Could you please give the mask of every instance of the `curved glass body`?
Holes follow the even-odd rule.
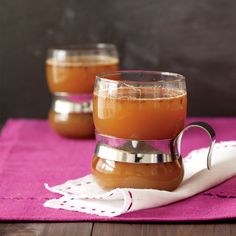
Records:
[[[96,180],[96,181],[102,188],[107,189],[124,188],[155,189],[171,191],[177,188],[183,179],[184,171],[181,158],[172,162],[167,163],[147,164],[134,164],[107,160],[94,156],[92,163],[92,173]]]
[[[90,96],[90,100],[91,102],[96,74],[103,72],[107,72],[114,71],[119,69],[119,63],[118,54],[115,45],[111,44],[90,44],[86,45],[82,45],[74,47],[54,48],[48,50],[48,56],[46,62],[47,80],[50,92],[55,96],[58,94],[64,94],[60,97],[83,96]],[[92,117],[92,111],[86,113],[79,111],[64,112],[63,109],[59,111],[54,111],[53,106],[49,113],[49,122],[52,128],[59,134],[67,137],[80,138],[90,138],[94,137],[94,127]],[[73,104],[79,104],[84,105],[79,100]],[[66,104],[62,104],[62,109]]]
[[[93,118],[97,134],[127,140],[127,142],[131,140],[148,142],[152,140],[172,140],[183,129],[186,116],[187,100],[185,78],[179,74],[160,72],[136,71],[120,71],[122,72],[107,73],[97,76],[94,92],[93,107]],[[95,155],[92,164],[92,173],[100,186],[106,189],[111,189],[119,187],[136,188],[149,188],[173,191],[181,182],[183,178],[184,171],[181,157],[177,160],[166,163],[147,164],[135,163],[127,163],[118,161],[108,160]]]

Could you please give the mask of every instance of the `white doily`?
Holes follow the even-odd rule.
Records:
[[[212,168],[209,170],[206,169],[206,160],[208,148],[199,149],[191,152],[184,160],[185,175],[182,183],[176,190],[172,192],[147,189],[130,189],[120,188],[107,192],[99,187],[94,180],[92,175],[88,175],[82,178],[67,181],[63,184],[52,187],[49,187],[46,183],[45,186],[49,191],[61,194],[63,196],[58,199],[52,199],[45,202],[44,206],[58,209],[62,209],[98,215],[111,217],[137,210],[161,206],[190,197],[198,193],[208,189],[236,175],[236,141],[230,141],[226,142],[216,143],[212,155]]]

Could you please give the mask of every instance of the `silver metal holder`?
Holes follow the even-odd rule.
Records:
[[[53,97],[51,109],[56,112],[59,113],[67,114],[72,113],[92,113],[92,95],[90,94],[77,94],[59,93],[53,93],[54,97]]]
[[[171,151],[172,155],[180,155],[181,152],[180,149],[182,138],[182,137],[184,133],[185,132],[191,128],[199,128],[206,132],[207,133],[209,137],[211,142],[210,143],[208,152],[207,157],[207,168],[210,169],[211,167],[211,158],[214,145],[216,141],[216,135],[214,129],[208,124],[204,122],[192,122],[187,126],[178,134],[176,138],[172,140],[170,147],[171,147]]]
[[[95,155],[103,159],[114,161],[132,163],[144,163],[148,164],[153,163],[162,163],[171,162],[175,160],[179,159],[180,155],[172,155],[170,151],[170,147],[171,139],[161,140],[133,140],[117,138],[96,133],[96,137],[97,143],[95,153]]]
[[[146,153],[135,151],[131,149],[130,151],[122,149],[123,148],[115,148],[103,143],[99,142],[96,147],[95,154],[97,156],[103,159],[114,161],[130,163],[136,163],[134,164],[143,163],[149,164],[152,163],[162,163],[171,162],[179,158],[177,155],[173,156],[169,154],[162,153],[157,150],[154,152]],[[128,143],[127,143],[126,147],[130,144]]]
[[[215,132],[213,128],[209,125],[203,122],[194,122],[185,127],[174,139],[158,140],[130,140],[117,138],[96,133],[96,137],[97,143],[95,151],[95,155],[100,158],[113,161],[130,163],[139,164],[144,164],[165,163],[172,162],[179,159],[181,157],[180,150],[180,145],[184,132],[191,128],[195,127],[203,129],[209,136],[211,140],[211,142],[207,158],[207,168],[210,169],[211,165],[211,157],[213,148],[215,141]]]

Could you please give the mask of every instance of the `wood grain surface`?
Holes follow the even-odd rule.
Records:
[[[0,223],[0,235],[3,236],[72,236],[133,236],[173,236],[199,236],[203,235],[212,236],[236,236],[236,223],[200,224],[145,224],[111,223],[79,223],[74,222],[72,223]]]
[[[1,223],[0,226],[0,234],[1,236],[5,235],[10,236],[37,236],[42,235],[49,236],[47,235],[64,236],[68,236],[66,235],[75,236],[77,235],[82,236],[86,236],[91,234],[93,224],[91,223]]]

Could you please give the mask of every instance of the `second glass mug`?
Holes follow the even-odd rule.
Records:
[[[116,71],[119,67],[119,61],[116,47],[112,44],[100,44],[87,44],[70,47],[53,48],[48,50],[48,57],[46,62],[47,76],[47,80],[50,91],[53,96],[53,100],[50,112],[49,113],[49,122],[52,128],[58,133],[66,137],[79,138],[90,138],[94,136],[94,127],[92,119],[92,109],[90,109],[91,105],[92,95],[96,74],[103,72]]]
[[[96,148],[92,163],[92,173],[99,185],[105,189],[112,189],[120,187],[131,188],[145,188],[165,190],[171,191],[178,187],[182,180],[184,175],[184,171],[180,149],[180,144],[183,133],[188,129],[192,127],[197,127],[202,129],[207,132],[211,140],[207,161],[207,167],[210,168],[210,162],[212,150],[215,140],[215,133],[211,126],[202,122],[196,122],[184,127],[187,105],[187,97],[185,80],[184,76],[175,73],[144,71],[119,71],[121,72],[106,73],[98,75],[95,83],[93,105],[93,117],[96,130]]]

